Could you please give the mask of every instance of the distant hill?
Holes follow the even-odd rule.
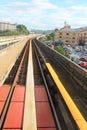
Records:
[[[38,34],[49,34],[53,33],[55,29],[53,30],[42,30],[32,29],[31,32]],[[81,29],[87,30],[87,27],[79,27],[81,28],[76,28],[72,30],[79,32]]]
[[[76,31],[80,31],[82,29],[87,30],[87,27],[82,27],[74,29]]]
[[[54,32],[54,30],[33,30],[35,29],[31,30],[31,32],[39,34],[49,34]]]

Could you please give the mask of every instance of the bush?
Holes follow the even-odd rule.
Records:
[[[56,46],[55,45],[55,50],[64,55],[65,56],[66,56],[66,52],[64,48],[60,45]]]

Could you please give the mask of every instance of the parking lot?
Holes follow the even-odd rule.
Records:
[[[87,68],[87,48],[84,46],[85,47],[81,46],[77,46],[73,47],[69,46],[64,46],[64,50],[65,49],[68,54],[69,52],[70,59],[76,63],[77,64],[81,66],[82,67]]]

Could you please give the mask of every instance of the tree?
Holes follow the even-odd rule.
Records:
[[[21,25],[17,25],[17,31],[21,33],[22,34],[29,34],[29,32],[25,25],[19,24]]]
[[[47,40],[53,40],[54,34],[52,33],[46,36],[47,38]]]

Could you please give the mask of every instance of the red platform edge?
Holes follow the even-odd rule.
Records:
[[[1,129],[4,130],[23,130],[21,129]]]
[[[1,115],[5,102],[9,93],[10,87],[10,85],[4,85],[0,86],[0,115]]]
[[[10,101],[21,101],[19,102],[24,101],[25,91],[25,87],[17,85],[14,90],[13,97],[12,95],[12,100]]]
[[[12,128],[17,129],[21,129],[22,127],[22,120],[23,106],[23,102],[11,102],[7,115],[4,125],[4,128],[9,128],[12,129],[10,128],[14,129]]]
[[[40,85],[41,86],[36,85],[38,86],[35,86],[35,93],[36,107],[36,112],[37,122],[38,130],[56,130],[55,122],[54,121],[50,106],[48,98],[46,92],[45,87]]]
[[[24,98],[25,90],[25,86],[18,85],[16,86],[15,87],[11,101],[8,111],[5,122],[3,128],[3,130],[22,130],[23,117],[24,105]]]
[[[0,87],[0,101],[5,101],[8,95],[10,88],[10,86],[8,85],[4,85]]]

